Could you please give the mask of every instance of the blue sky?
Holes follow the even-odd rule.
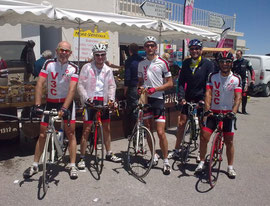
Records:
[[[246,40],[246,47],[250,49],[249,51],[246,51],[246,53],[251,54],[263,54],[270,53],[270,0],[207,0],[194,0],[194,7],[206,10],[215,12],[226,15],[232,16],[236,13],[236,31],[244,33],[244,36],[239,38]],[[184,0],[166,0],[177,3],[184,4]]]

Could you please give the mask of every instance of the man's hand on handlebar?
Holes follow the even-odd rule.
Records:
[[[70,112],[67,108],[63,107],[59,110],[58,115],[60,117],[69,117],[70,116]]]
[[[42,105],[34,105],[31,112],[34,116],[41,117],[42,116],[44,111],[42,107],[40,106]]]
[[[89,107],[93,107],[94,105],[93,100],[89,98],[90,99],[86,99],[84,103],[85,105]]]
[[[230,119],[235,119],[236,118],[236,114],[233,112],[229,112],[225,115]]]
[[[179,99],[178,102],[178,104],[183,106],[184,105],[187,103],[185,99]]]

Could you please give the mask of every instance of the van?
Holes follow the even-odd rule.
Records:
[[[251,63],[255,73],[255,86],[252,93],[253,95],[258,94],[262,95],[262,96],[266,97],[270,96],[270,56],[260,55],[252,55],[246,54],[242,56],[244,57],[242,58],[249,60]]]
[[[22,52],[26,45],[27,45],[27,41],[0,41],[0,54],[1,58],[5,60],[7,64],[8,74],[8,78],[0,78],[0,85],[3,86],[7,86],[10,82],[11,79],[15,78],[19,78],[23,81],[24,80],[24,76],[26,72],[25,66],[25,62],[21,58]]]

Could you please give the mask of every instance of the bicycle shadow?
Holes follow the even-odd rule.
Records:
[[[86,155],[85,158],[85,164],[87,165],[85,165],[88,170],[93,178],[96,180],[100,180],[101,176],[101,172],[100,174],[99,169],[95,164],[95,157],[91,155]],[[103,168],[104,166],[104,160],[103,163],[102,170],[105,168]]]
[[[133,177],[140,182],[144,184],[146,184],[146,182],[143,178],[139,178],[137,177],[133,174],[128,166],[127,151],[121,151],[121,153],[116,153],[116,155],[122,158],[121,165],[122,166],[111,169],[117,174],[120,174],[119,170],[125,170],[129,175]]]
[[[206,193],[212,190],[213,189],[215,188],[213,187],[211,187],[209,180],[208,170],[206,169],[204,170],[200,173],[196,174],[196,177],[198,177],[198,181],[196,182],[195,187],[196,191],[200,193]],[[219,170],[221,171],[218,173],[222,173],[227,175],[227,172],[223,170]]]
[[[60,181],[60,180],[55,178],[62,172],[67,172],[68,174],[68,170],[65,167],[65,162],[67,161],[65,161],[55,164],[51,164],[47,165],[48,179],[48,189],[49,189],[51,184],[53,183],[57,187]],[[46,197],[46,193],[43,189],[43,166],[41,163],[39,166],[39,173],[35,175],[40,175],[38,179],[35,179],[31,177],[29,178],[24,178],[21,182],[20,180],[19,186],[22,187],[25,183],[38,181],[38,189],[37,198],[40,200],[44,199],[45,195]],[[24,172],[28,170],[30,168],[27,168]],[[63,158],[66,159],[67,155]]]

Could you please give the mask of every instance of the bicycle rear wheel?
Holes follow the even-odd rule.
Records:
[[[222,161],[222,156],[223,148],[222,135],[220,132],[216,132],[218,133],[215,133],[214,138],[212,143],[211,152],[209,158],[209,182],[212,188],[213,187],[216,185],[219,176],[221,163]]]
[[[140,128],[133,133],[129,139],[128,149],[127,154],[127,159],[128,167],[131,172],[134,176],[138,178],[142,178],[146,176],[150,171],[152,167],[153,163],[153,159],[155,148],[154,141],[153,137],[151,133],[146,127],[142,126]]]
[[[90,151],[93,156],[93,151],[94,153],[94,162],[96,171],[99,176],[102,172],[104,164],[104,142],[103,129],[102,125],[97,125],[99,126],[95,126],[95,131],[92,138],[90,145]],[[96,146],[95,143],[95,137],[96,139]],[[96,138],[95,136],[96,134]]]
[[[48,152],[49,145],[51,141],[52,134],[50,133],[51,134],[47,134],[47,135],[44,148],[43,153],[43,170],[42,183],[42,187],[45,194],[46,194],[47,190],[48,190],[49,178],[49,169],[50,171],[48,162],[49,156],[49,150]]]

